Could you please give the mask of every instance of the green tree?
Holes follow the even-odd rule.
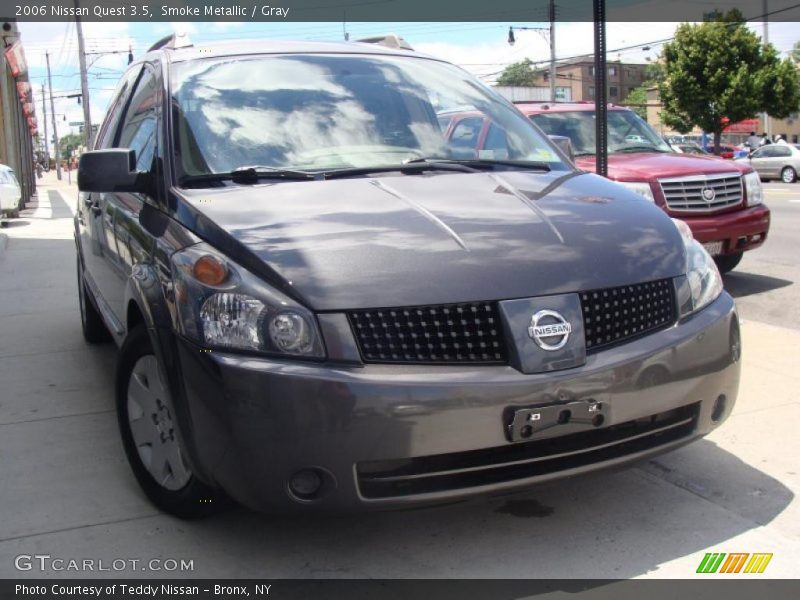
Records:
[[[71,146],[76,149],[85,143],[85,139],[83,135],[70,133],[59,139],[59,149],[61,156],[61,158],[65,160],[69,158],[68,146]]]
[[[497,85],[508,86],[533,86],[536,78],[536,73],[533,67],[533,63],[528,57],[521,61],[508,65],[497,80]]]
[[[727,123],[752,118],[764,111],[777,118],[783,118],[796,111],[800,105],[800,78],[790,59],[780,61],[773,45],[763,46],[757,34],[747,28],[739,11],[730,11],[726,16],[695,25],[684,23],[677,28],[674,40],[666,44],[663,50],[665,77],[658,85],[663,106],[662,121],[681,132],[687,132],[695,125],[714,135],[715,153],[719,153],[720,136]]]
[[[647,118],[647,109],[645,105],[647,104],[647,89],[652,86],[647,83],[632,89],[622,102],[623,105],[628,106],[641,117],[646,120]]]
[[[651,86],[664,80],[665,76],[665,68],[663,63],[659,61],[648,63],[645,69],[645,85]]]

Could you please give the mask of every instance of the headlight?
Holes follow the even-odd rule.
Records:
[[[759,175],[755,172],[747,173],[743,176],[747,198],[747,206],[754,206],[763,203],[763,189]]]
[[[172,275],[180,332],[187,337],[209,348],[243,350],[311,358],[325,358],[323,345],[314,314],[280,292],[274,289],[205,243],[201,243],[175,253],[172,258]]]
[[[638,194],[651,202],[655,202],[651,187],[649,183],[643,182],[630,182],[619,181],[616,182],[624,186],[630,190]]]
[[[681,316],[685,316],[701,309],[719,297],[723,289],[723,284],[721,276],[713,259],[700,243],[695,240],[689,227],[685,222],[677,219],[672,219],[682,236],[686,252],[686,275],[692,303],[683,307]]]

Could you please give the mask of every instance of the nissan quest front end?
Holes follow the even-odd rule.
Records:
[[[184,517],[208,513],[224,495],[257,510],[343,511],[410,507],[523,490],[539,483],[638,461],[703,437],[726,419],[735,404],[739,378],[740,337],[737,316],[714,261],[683,224],[621,185],[576,169],[532,122],[465,72],[447,63],[404,50],[369,44],[261,44],[173,49],[168,43],[154,49],[125,73],[94,150],[81,157],[76,235],[82,325],[88,342],[111,338],[120,346],[116,389],[120,430],[130,465],[147,495],[160,508]],[[475,145],[468,127],[445,136],[440,116],[454,110],[478,111],[494,128],[479,155],[465,159],[458,149]]]

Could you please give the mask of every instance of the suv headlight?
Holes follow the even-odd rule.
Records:
[[[655,202],[654,196],[650,184],[646,182],[634,182],[616,181],[620,184],[651,202]]]
[[[747,173],[743,176],[747,198],[747,206],[754,206],[763,203],[763,190],[760,178],[757,172],[750,172],[752,173]]]
[[[676,219],[672,219],[683,239],[686,252],[686,276],[691,296],[691,307],[684,308],[681,315],[682,317],[697,311],[711,303],[722,293],[723,285],[721,276],[714,260],[701,244],[695,240],[689,226],[683,221]]]
[[[314,316],[310,311],[231,261],[208,244],[200,243],[175,253],[171,258],[173,283],[180,333],[209,348],[254,351],[277,355],[320,359],[325,357],[322,341]]]

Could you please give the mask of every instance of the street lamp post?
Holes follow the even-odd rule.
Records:
[[[520,26],[516,27],[509,27],[508,42],[512,47],[515,43],[514,29],[521,31],[526,30],[538,32],[549,43],[550,49],[550,67],[549,72],[550,98],[551,102],[556,102],[556,76],[555,31],[555,4],[554,0],[549,0],[549,19],[550,23],[549,27],[524,27]]]

